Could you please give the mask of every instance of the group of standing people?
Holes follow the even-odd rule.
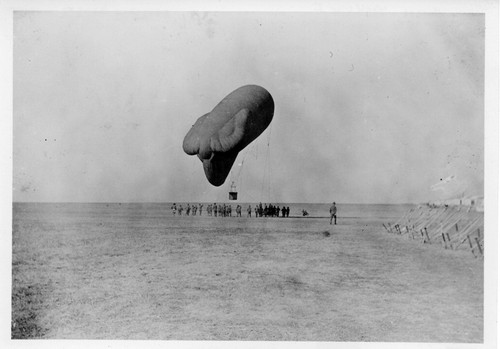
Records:
[[[247,217],[251,217],[253,211],[255,217],[281,217],[289,217],[290,212],[290,208],[284,206],[280,209],[279,205],[265,204],[260,203],[252,209],[251,205],[248,206],[247,211]],[[182,216],[184,211],[186,216],[193,215],[191,216],[202,215],[204,204],[186,204],[185,208],[180,204],[173,203],[171,207],[172,213],[175,217],[177,215]],[[232,206],[229,204],[219,204],[215,203],[213,204],[209,204],[206,209],[208,216],[232,217]],[[332,223],[337,224],[337,209],[336,204],[334,201],[330,209],[330,226]],[[236,217],[242,217],[242,206],[238,204],[236,207]]]
[[[255,217],[281,217],[289,217],[290,212],[290,208],[284,206],[281,208],[277,205],[268,204],[263,205],[260,203],[253,208],[250,204],[247,209],[247,217],[252,217],[252,211]],[[193,215],[191,216],[202,215],[204,204],[186,204],[186,208],[181,204],[174,203],[171,207],[172,213],[175,217],[177,214],[181,217],[184,213],[186,216]],[[209,204],[206,208],[207,216],[232,217],[232,208],[231,204],[219,204],[215,203],[213,204]],[[238,204],[235,209],[236,217],[242,217],[242,206]]]
[[[184,211],[186,216],[192,215],[194,216],[198,214],[202,215],[203,208],[204,204],[194,204],[192,205],[188,203],[185,208],[180,203],[177,207],[177,203],[173,203],[171,207],[172,213],[175,217],[176,214],[183,215]]]
[[[232,217],[232,207],[229,203],[228,205],[224,204],[219,204],[213,203],[215,204],[209,204],[207,208],[207,213],[209,216]],[[237,213],[239,209],[240,212],[240,216],[241,214],[241,208],[237,207],[236,209]]]
[[[185,209],[182,204],[177,205],[175,202],[171,207],[172,213],[175,217],[177,214],[182,217],[183,213],[187,216],[191,215],[196,216],[197,214],[201,216],[203,212],[203,204],[186,204]],[[229,204],[215,204],[209,204],[206,208],[206,212],[208,216],[216,216],[225,217],[232,216],[232,206]],[[241,216],[242,209],[241,205],[237,205],[236,210],[236,215]]]
[[[275,205],[271,204],[267,205],[266,203],[263,207],[262,203],[259,203],[259,205],[256,205],[254,209],[255,217],[280,217],[280,213],[281,213],[281,217],[289,217],[290,212],[290,208],[284,206],[280,209],[279,205]],[[251,217],[252,209],[250,205],[249,206],[247,210],[248,214],[248,217]]]

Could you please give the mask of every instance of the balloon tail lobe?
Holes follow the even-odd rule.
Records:
[[[221,186],[225,181],[236,159],[238,152],[234,152],[220,153],[215,152],[210,160],[203,160],[203,167],[207,178],[210,183],[215,186]]]

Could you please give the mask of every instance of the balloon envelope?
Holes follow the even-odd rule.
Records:
[[[209,182],[215,186],[219,186],[224,183],[239,152],[249,144],[265,130],[272,120],[274,112],[274,102],[269,92],[260,86],[252,85],[247,85],[239,88],[229,94],[210,112],[200,117],[185,136],[183,143],[183,150],[190,155],[197,155],[202,162],[205,174]]]

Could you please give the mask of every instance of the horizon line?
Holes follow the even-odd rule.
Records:
[[[198,201],[194,200],[188,201],[13,201],[11,202],[14,203],[52,204],[160,204],[183,203],[212,203],[212,201]],[[341,202],[335,201],[336,204],[361,205],[413,205],[424,204],[427,202],[373,202],[369,203],[359,202]],[[297,202],[275,201],[258,201],[260,203],[266,203],[277,204],[281,203],[294,204],[330,204],[333,202]],[[217,201],[216,199],[215,203],[232,202],[236,204],[241,203],[257,203],[257,201],[242,201],[229,200]]]

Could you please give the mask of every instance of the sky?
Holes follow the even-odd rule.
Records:
[[[234,181],[241,201],[265,202],[415,203],[484,194],[484,96],[485,23],[483,14],[272,12],[40,12],[19,11],[14,16],[13,63],[13,201],[60,202],[209,202],[227,200],[230,182]],[[183,153],[182,140],[197,118],[213,109],[218,102],[237,87],[253,83],[269,90],[276,107],[271,127],[239,154],[225,185],[217,188],[207,182],[199,158]]]

